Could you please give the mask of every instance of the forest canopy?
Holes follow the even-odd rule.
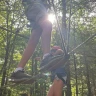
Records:
[[[51,41],[51,46],[56,45],[61,46],[63,49],[62,45],[64,42],[67,52],[70,52],[79,45],[82,44],[81,46],[80,46],[70,54],[70,59],[65,67],[66,70],[68,75],[67,87],[64,87],[63,92],[63,96],[96,96],[96,44],[96,1],[94,0],[49,0],[51,9],[49,9],[49,13],[51,16],[49,14],[49,19],[52,21],[53,27]],[[31,29],[28,24],[30,24],[25,15],[23,6],[21,0],[0,0],[0,96],[30,96],[46,96],[47,93],[50,85],[52,84],[49,77],[45,78],[41,78],[38,81],[31,85],[24,85],[11,87],[9,82],[8,81],[10,75],[16,67],[20,60],[22,56],[23,52],[26,47],[29,38],[31,34]],[[33,55],[28,62],[25,68],[26,72],[32,75],[32,76],[38,73],[39,68],[40,66],[40,62],[35,58],[40,57],[42,58],[41,43],[42,42],[39,42]],[[61,36],[63,37],[64,41],[63,43],[62,40]],[[90,38],[87,43],[85,41],[89,38]],[[91,38],[89,37],[94,36]],[[85,42],[84,44],[81,43]]]

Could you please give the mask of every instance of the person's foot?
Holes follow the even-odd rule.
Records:
[[[31,75],[29,75],[25,73],[24,74],[24,70],[18,70],[17,72],[13,72],[10,77],[10,81],[15,82],[17,82],[29,79],[31,78]]]
[[[40,69],[44,69],[42,68],[49,63],[51,61],[59,57],[62,57],[62,55],[58,55],[54,56],[51,54],[48,55],[42,60],[40,65]]]
[[[41,68],[49,62],[47,61],[50,61],[53,56],[52,54],[48,54],[44,59],[43,58],[40,65],[40,69]]]

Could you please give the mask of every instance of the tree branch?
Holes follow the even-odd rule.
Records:
[[[1,26],[0,25],[0,29],[10,32],[14,33],[12,34],[16,34],[16,32],[18,32],[20,29],[15,30],[17,31],[15,32],[13,32],[12,31],[5,28]],[[26,39],[30,39],[28,37],[20,34],[18,34],[16,35]]]

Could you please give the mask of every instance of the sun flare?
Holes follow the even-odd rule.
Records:
[[[49,14],[48,16],[48,20],[52,23],[54,23],[55,19],[55,15],[53,14]]]

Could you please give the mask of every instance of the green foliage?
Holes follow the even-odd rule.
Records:
[[[31,33],[31,29],[26,27],[29,22],[26,18],[23,7],[20,0],[0,0],[0,83],[2,83],[3,73],[6,69],[6,73],[5,76],[8,80],[8,76],[9,77],[11,72],[15,69],[22,56],[24,50],[26,46]],[[95,37],[74,51],[74,55],[72,54],[71,53],[70,60],[70,80],[71,86],[72,96],[76,95],[77,92],[78,96],[87,96],[87,93],[88,95],[91,88],[91,92],[89,96],[93,96],[96,92],[95,93],[96,85],[96,57],[96,35]],[[88,2],[88,0],[78,0],[72,1],[71,5],[69,0],[66,0],[66,19],[65,17],[66,23],[66,28],[67,32],[67,33],[64,33],[65,31],[62,33],[67,35],[64,37],[67,38],[66,41],[66,46],[68,41],[67,34],[69,32],[70,30],[69,47],[69,51],[70,51],[83,42],[91,35],[96,33],[96,15],[94,12],[96,7],[93,2]],[[5,90],[2,85],[1,88],[4,92],[2,92],[8,94],[4,96],[19,96],[19,94],[23,93],[27,93],[30,95],[35,96],[39,95],[40,96],[45,96],[45,95],[48,91],[49,87],[51,83],[49,78],[42,78],[36,82],[32,85],[17,86],[12,88],[10,86],[5,88]],[[25,69],[28,73],[32,75],[37,74],[39,69],[40,63],[40,61],[36,61],[36,57],[41,57],[42,59],[41,43],[40,45],[40,41],[35,51],[33,56],[28,62],[25,68]],[[60,32],[58,31],[57,24],[53,22],[53,26],[52,39],[51,46],[57,45],[62,46],[61,38],[60,36]],[[62,0],[58,0],[58,1],[55,0],[54,2],[56,9],[56,14],[59,18],[59,24],[61,28],[62,24],[62,23],[64,19],[62,12],[64,10],[62,7]],[[4,85],[8,85],[9,83],[7,80],[4,84]],[[71,8],[71,15],[70,12],[70,6]],[[6,63],[6,66],[3,65]],[[69,25],[70,22],[70,27]]]

